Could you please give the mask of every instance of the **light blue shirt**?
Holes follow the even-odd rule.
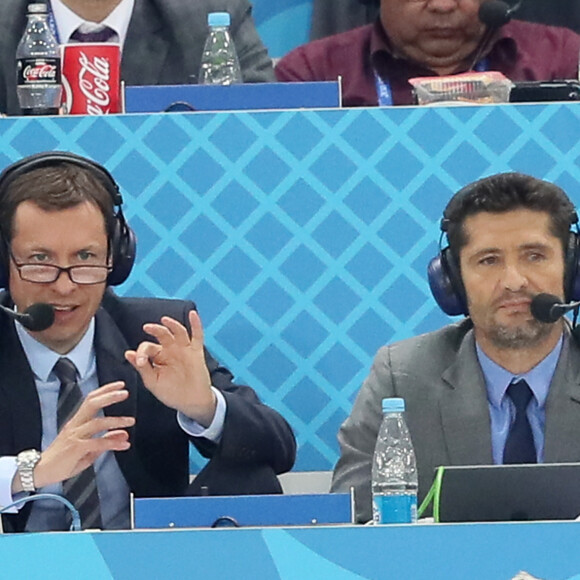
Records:
[[[33,372],[40,402],[42,421],[42,432],[41,451],[45,450],[57,436],[57,405],[60,382],[52,371],[60,355],[37,341],[17,323],[17,332]],[[100,456],[95,463],[95,470],[101,505],[102,519],[105,527],[111,529],[120,529],[129,527],[129,488],[121,472],[113,453],[108,452]],[[94,335],[94,320],[92,320],[87,331],[79,343],[66,356],[77,366],[79,386],[84,397],[99,386],[97,377],[96,360],[93,343]],[[56,501],[33,502],[31,512],[27,524],[27,530],[63,529],[66,508]],[[62,483],[45,486],[38,492],[62,494]],[[98,416],[104,416],[102,410]]]
[[[41,451],[45,450],[57,436],[56,412],[60,382],[51,370],[61,355],[51,350],[33,338],[20,324],[16,323],[17,332],[33,372],[39,398],[42,418],[42,432]],[[99,457],[95,463],[95,470],[101,507],[103,525],[105,529],[125,529],[130,527],[130,511],[129,488],[112,452],[107,452]],[[84,397],[99,386],[98,382],[94,341],[95,324],[93,319],[81,341],[66,356],[77,366],[79,377],[79,385]],[[37,501],[33,503],[26,529],[32,531],[55,529],[63,529],[66,508],[58,501]],[[182,429],[191,436],[202,437],[219,442],[223,428],[226,410],[226,404],[223,395],[212,386],[217,398],[217,406],[213,421],[207,429],[195,421],[178,412],[178,421]],[[15,457],[0,457],[0,506],[8,505],[26,494],[18,494],[12,498],[11,486],[16,470]],[[58,483],[41,488],[38,493],[51,493],[62,494],[62,484]],[[98,415],[103,416],[102,410]]]
[[[512,424],[515,418],[515,407],[510,398],[505,394],[510,383],[521,379],[525,380],[533,393],[532,399],[527,409],[527,416],[532,430],[537,456],[537,460],[540,464],[544,460],[545,420],[545,405],[551,383],[561,351],[564,339],[563,334],[554,348],[544,359],[528,372],[520,375],[514,375],[490,359],[476,342],[477,355],[483,372],[486,385],[491,422],[492,455],[494,464],[502,464],[505,444]]]

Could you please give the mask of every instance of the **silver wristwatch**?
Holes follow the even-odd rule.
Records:
[[[17,468],[23,490],[27,492],[35,492],[36,488],[34,482],[34,469],[41,457],[41,453],[37,450],[33,449],[29,449],[21,452],[17,455],[16,460]]]

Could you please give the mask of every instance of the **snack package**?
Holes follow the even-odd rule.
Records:
[[[488,71],[490,72],[471,72],[454,75],[431,77],[419,77],[408,80],[414,88],[418,105],[441,104],[476,103],[504,103],[509,102],[509,94],[514,84],[502,74],[498,72]]]

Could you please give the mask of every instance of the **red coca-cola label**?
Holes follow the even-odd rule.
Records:
[[[46,58],[27,58],[19,59],[17,63],[17,81],[18,85],[45,84],[57,85],[61,83],[61,66],[60,59],[54,58]]]
[[[66,111],[70,114],[80,114],[99,115],[120,112],[120,48],[118,44],[106,43],[85,43],[65,45],[63,51],[63,70],[64,102]]]

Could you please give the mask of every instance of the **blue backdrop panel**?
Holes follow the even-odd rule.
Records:
[[[308,41],[311,22],[312,0],[252,0],[254,18],[259,35],[268,49],[270,56],[274,58],[280,58],[292,49]]]
[[[565,188],[577,203],[580,199],[579,141],[580,111],[578,103],[487,107],[368,109],[248,113],[212,113],[0,120],[0,168],[28,153],[50,149],[72,150],[103,162],[118,180],[125,195],[126,214],[139,237],[137,267],[120,291],[125,294],[193,298],[198,303],[210,351],[236,374],[238,381],[254,386],[263,400],[280,411],[293,424],[299,444],[298,470],[331,469],[337,457],[336,433],[370,367],[373,354],[382,344],[431,330],[449,322],[432,300],[426,280],[426,265],[438,248],[440,215],[451,194],[468,182],[498,171],[518,170],[551,180]]]

